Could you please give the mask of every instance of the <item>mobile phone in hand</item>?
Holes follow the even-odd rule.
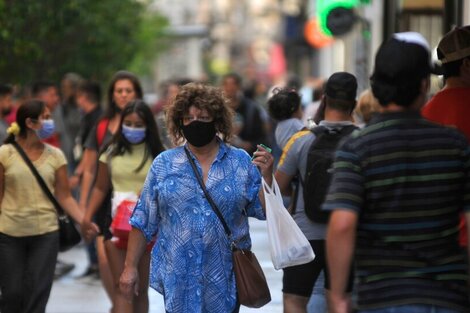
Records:
[[[265,149],[270,153],[272,152],[272,149],[267,146],[263,144],[258,144]],[[255,156],[254,154],[251,159],[252,161],[255,157]],[[254,152],[259,151],[258,149]]]

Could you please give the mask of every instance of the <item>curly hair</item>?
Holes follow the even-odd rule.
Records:
[[[221,135],[221,139],[225,142],[229,142],[232,135],[233,112],[230,108],[228,100],[223,96],[222,91],[218,88],[198,83],[189,83],[182,87],[172,102],[167,108],[166,115],[166,122],[169,134],[174,144],[178,145],[185,140],[181,126],[183,117],[187,113],[192,105],[201,110],[206,110],[210,116],[214,118],[216,131]]]

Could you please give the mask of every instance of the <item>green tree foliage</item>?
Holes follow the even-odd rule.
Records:
[[[140,24],[140,28],[137,32],[137,40],[138,46],[129,67],[130,70],[141,75],[150,75],[152,68],[152,61],[155,60],[155,55],[159,52],[164,50],[169,44],[169,39],[165,32],[165,27],[167,24],[167,19],[153,12],[148,12],[144,14]]]
[[[15,83],[27,83],[39,79],[58,80],[67,72],[76,72],[86,77],[105,82],[117,70],[131,67],[142,71],[147,70],[142,64],[156,53],[155,47],[162,47],[158,43],[166,23],[165,19],[148,10],[148,4],[144,1],[126,0],[0,0],[0,81]]]

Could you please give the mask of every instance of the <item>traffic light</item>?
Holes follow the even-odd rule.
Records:
[[[321,30],[328,36],[339,36],[348,32],[353,26],[357,19],[355,8],[361,4],[371,2],[368,0],[364,1],[356,0],[317,0],[316,7],[317,16]]]

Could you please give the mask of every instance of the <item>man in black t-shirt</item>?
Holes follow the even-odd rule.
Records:
[[[232,141],[232,145],[243,149],[251,155],[256,150],[256,146],[261,143],[268,144],[266,141],[266,134],[264,124],[260,107],[254,102],[244,96],[241,90],[241,77],[237,74],[231,73],[224,76],[222,80],[222,88],[226,96],[230,101],[231,106],[235,112],[234,129],[234,134],[236,135]]]
[[[76,162],[80,161],[83,152],[82,148],[93,128],[102,114],[102,111],[100,106],[101,90],[99,84],[86,81],[78,87],[76,98],[76,102],[82,114],[82,117],[77,135],[75,139],[74,154],[74,158]]]
[[[100,106],[101,90],[99,84],[89,81],[85,81],[78,86],[75,100],[78,107],[82,114],[82,118],[80,122],[80,126],[74,141],[73,155],[74,161],[78,163],[78,165],[74,173],[69,180],[71,188],[76,188],[79,184],[83,169],[82,161],[83,147],[87,139],[90,135],[94,135],[93,131],[98,120],[102,116],[102,111]],[[98,260],[94,243],[88,245],[87,249],[89,260],[89,266],[85,273],[81,276],[93,276],[98,277]]]

